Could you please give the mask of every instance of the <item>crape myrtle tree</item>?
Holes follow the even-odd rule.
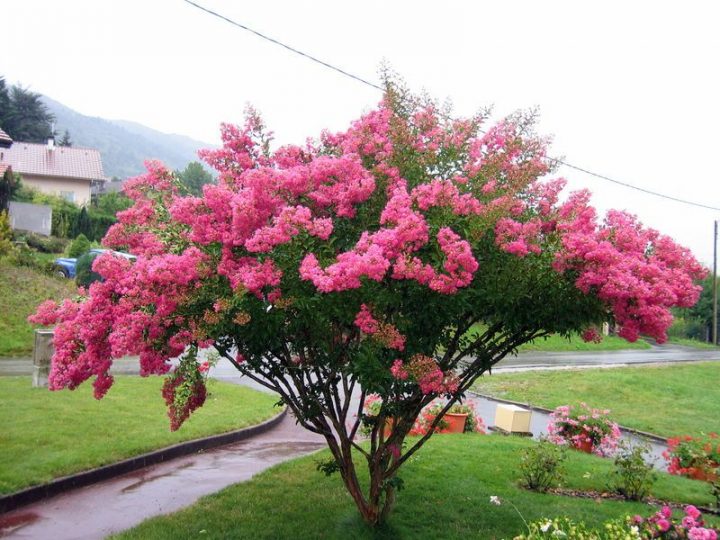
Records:
[[[481,132],[481,116],[451,121],[432,101],[416,99],[391,81],[381,104],[340,133],[323,133],[318,141],[270,150],[270,138],[259,117],[250,110],[245,127],[222,126],[223,148],[202,152],[204,160],[218,171],[218,183],[205,185],[201,197],[182,195],[177,179],[159,163],[148,163],[148,173],[127,183],[125,191],[135,204],[121,213],[103,241],[107,246],[128,249],[139,257],[135,263],[108,253],[95,260],[94,269],[104,280],[91,284],[81,300],[41,304],[32,321],[56,325],[50,388],[74,388],[94,375],[95,396],[101,398],[112,384],[111,360],[128,354],[139,354],[142,375],[168,374],[163,390],[174,430],[205,400],[204,365],[197,351],[212,347],[246,376],[277,393],[303,427],[326,438],[332,458],[321,469],[338,472],[367,524],[383,522],[393,506],[401,467],[432,435],[405,439],[421,409],[438,397],[446,399],[443,415],[483,373],[522,344],[552,333],[584,332],[586,339],[597,338],[596,326],[611,319],[625,339],[636,340],[641,332],[664,341],[672,306],[692,306],[700,290],[693,283],[705,273],[690,252],[623,212],[611,212],[600,222],[585,190],[558,201],[564,180],[541,180],[549,171],[545,142],[532,134],[532,119],[518,115]],[[380,394],[383,406],[375,417],[362,413],[368,395]],[[362,486],[353,457],[360,454],[369,474]]]

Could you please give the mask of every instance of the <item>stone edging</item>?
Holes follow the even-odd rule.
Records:
[[[56,479],[44,484],[27,488],[23,490],[0,497],[0,513],[10,511],[22,506],[75,489],[106,480],[152,465],[212,448],[240,441],[269,430],[276,426],[286,415],[288,411],[287,407],[282,411],[268,420],[253,426],[234,431],[183,442],[118,462],[86,471]]]
[[[511,404],[545,413],[552,413],[554,410],[542,407],[530,405],[525,403],[515,401],[496,397],[490,395],[479,393],[468,389],[468,393],[484,399],[501,403]],[[653,441],[653,442],[665,445],[667,444],[667,438],[659,436],[659,435],[623,426],[619,426],[621,431],[627,433],[640,436]]]

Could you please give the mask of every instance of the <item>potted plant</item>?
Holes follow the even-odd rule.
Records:
[[[478,415],[474,407],[471,403],[454,403],[439,422],[435,428],[435,433],[457,433],[470,432],[485,433],[483,421]],[[410,433],[412,435],[423,435],[427,433],[438,414],[444,409],[446,402],[435,400],[424,409],[418,417]]]
[[[603,456],[611,455],[615,450],[620,439],[620,433],[619,426],[608,417],[610,410],[591,409],[587,404],[582,403],[578,406],[565,405],[558,407],[551,413],[548,426],[549,440],[557,444],[569,446],[588,453],[593,453]]]
[[[720,473],[720,438],[716,432],[693,437],[686,435],[668,439],[668,449],[663,453],[663,457],[669,461],[668,470],[671,474],[681,475],[700,480],[711,482],[717,481]]]

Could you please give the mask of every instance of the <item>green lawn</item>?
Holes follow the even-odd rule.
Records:
[[[704,349],[720,351],[720,347],[716,346],[711,343],[700,341],[695,339],[683,338],[670,338],[669,341],[672,344],[680,345],[685,346],[692,347],[700,349]]]
[[[29,377],[0,377],[0,448],[2,452],[2,465],[0,469],[0,494],[6,494],[30,486],[46,482],[56,477],[114,462],[155,449],[212,434],[226,432],[256,424],[280,412],[273,406],[277,399],[272,395],[213,380],[209,381],[207,402],[176,432],[170,432],[166,408],[160,393],[163,379],[159,377],[145,378],[127,376],[119,377],[105,398],[98,401],[93,398],[91,384],[86,384],[74,391],[51,392],[46,389],[32,388]]]
[[[76,289],[74,281],[52,277],[27,267],[15,267],[4,261],[0,261],[0,297],[3,303],[3,308],[0,312],[0,357],[17,356],[28,356],[32,353],[33,343],[33,327],[26,320],[28,316],[34,312],[37,306],[46,299],[60,299],[70,297],[76,294]]]
[[[549,408],[584,401],[593,407],[610,409],[612,418],[623,425],[665,436],[715,431],[720,432],[720,361],[703,363],[679,364],[657,367],[636,367],[526,372],[485,376],[477,381],[474,387],[477,392]]]
[[[247,482],[236,485],[200,500],[197,504],[171,515],[154,518],[118,536],[124,539],[226,538],[279,539],[420,539],[511,538],[524,530],[523,521],[507,501],[513,502],[527,521],[564,514],[596,526],[604,520],[638,513],[648,515],[657,509],[640,503],[575,498],[530,492],[518,487],[516,470],[522,449],[533,442],[522,438],[465,434],[436,436],[400,471],[406,487],[399,492],[396,507],[387,526],[373,534],[360,521],[355,507],[338,476],[326,477],[315,469],[315,461],[328,456],[316,455],[278,465]],[[575,452],[569,452],[567,487],[603,490],[613,461]],[[708,505],[711,501],[707,484],[662,474],[652,493],[656,496],[689,503]],[[497,507],[489,502],[492,494],[507,502]]]
[[[587,342],[583,341],[579,335],[575,334],[568,338],[558,335],[553,334],[544,338],[540,338],[530,343],[525,344],[519,348],[519,352],[541,351],[539,352],[585,351],[589,352],[598,351],[609,351],[629,349],[649,349],[650,345],[642,339],[632,343],[616,336],[603,336],[603,340],[599,343]],[[478,323],[471,328],[467,335],[478,332],[483,332],[486,327],[482,324]]]
[[[589,352],[600,351],[609,351],[629,349],[649,349],[650,345],[642,339],[632,343],[616,336],[604,336],[600,343],[586,342],[578,335],[573,335],[569,339],[558,335],[552,335],[545,338],[541,338],[533,342],[525,344],[519,348],[519,352],[538,351],[585,351]]]

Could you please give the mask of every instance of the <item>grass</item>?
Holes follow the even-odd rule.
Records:
[[[720,351],[720,347],[707,342],[701,341],[695,339],[685,338],[670,338],[669,341],[672,344],[686,346],[701,349]]]
[[[5,261],[0,261],[0,297],[3,301],[3,308],[0,312],[0,357],[17,356],[27,356],[32,353],[33,343],[33,326],[25,319],[34,312],[38,304],[47,299],[60,299],[73,296],[77,292],[73,280],[65,280],[47,275],[30,268],[14,266]]]
[[[595,526],[606,520],[637,514],[648,515],[657,510],[644,504],[618,501],[585,499],[530,492],[517,487],[517,469],[523,449],[534,443],[526,439],[465,434],[436,436],[400,471],[406,487],[398,494],[397,504],[388,524],[378,531],[371,531],[361,523],[354,505],[338,476],[327,477],[315,470],[315,461],[327,457],[327,453],[286,462],[264,472],[247,482],[232,486],[176,513],[151,519],[117,536],[122,539],[222,538],[361,539],[511,538],[524,530],[523,520],[509,503],[515,504],[527,522],[549,516],[567,515]],[[613,462],[577,452],[569,452],[567,488],[603,490]],[[662,474],[652,493],[656,496],[690,503],[708,505],[711,501],[708,484]],[[505,502],[498,507],[489,502],[493,494]]]
[[[158,377],[146,378],[126,376],[116,378],[116,383],[104,399],[98,401],[93,398],[91,385],[86,384],[74,391],[51,392],[46,389],[32,388],[29,377],[0,377],[0,434],[2,461],[0,468],[0,494],[7,494],[26,487],[43,483],[57,477],[111,463],[136,455],[183,441],[246,427],[267,419],[279,411],[272,406],[277,401],[274,396],[231,384],[210,380],[208,384],[209,395],[206,403],[176,432],[170,432],[166,408],[160,394],[162,379]]]
[[[499,374],[483,377],[476,382],[474,389],[482,393],[549,408],[584,401],[593,407],[610,409],[614,420],[623,425],[666,436],[714,431],[720,432],[720,416],[717,411],[720,400],[720,362],[707,362],[653,367],[630,367],[606,369],[593,369],[526,372],[510,374]]]
[[[600,343],[586,342],[577,334],[573,334],[568,338],[554,334],[544,338],[540,338],[532,342],[524,344],[519,348],[519,352],[570,352],[574,351],[589,352],[595,352],[631,349],[649,349],[650,345],[642,339],[632,343],[616,336],[604,336]],[[467,335],[484,332],[486,328],[483,324],[477,323],[468,331]]]
[[[597,352],[602,351],[610,351],[630,349],[649,349],[650,345],[642,339],[632,343],[616,336],[604,336],[600,343],[586,342],[578,335],[572,335],[569,339],[558,335],[552,335],[545,338],[541,338],[533,342],[525,344],[519,348],[519,352],[539,352],[546,351],[550,352],[567,351]]]

